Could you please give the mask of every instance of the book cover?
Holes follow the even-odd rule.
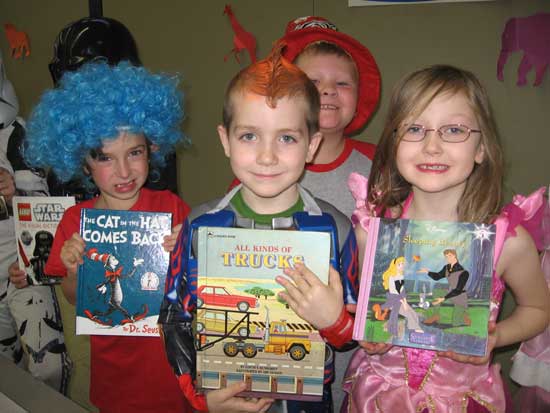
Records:
[[[197,346],[197,384],[204,389],[218,389],[242,380],[247,383],[246,395],[316,401],[322,399],[325,355],[325,344],[315,328],[296,315],[277,294],[284,289],[274,281],[277,275],[283,275],[283,269],[292,266],[297,262],[304,262],[324,283],[328,282],[330,251],[330,235],[324,232],[205,227],[199,227],[198,232],[198,279],[196,328]]]
[[[164,283],[169,263],[169,254],[161,245],[165,236],[171,233],[171,213],[90,209],[82,209],[80,234],[86,243],[83,265],[79,265],[76,310],[76,334],[103,335],[158,336],[157,320],[164,292]]]
[[[370,221],[361,278],[359,300],[354,328],[354,339],[375,342],[391,343],[395,345],[435,350],[452,350],[459,353],[483,357],[486,350],[492,279],[494,246],[496,227],[492,225],[458,222],[449,222],[375,218]]]
[[[48,285],[60,283],[61,278],[55,275],[49,276],[43,272],[49,255],[57,227],[66,209],[76,204],[74,197],[49,197],[15,196],[12,201],[14,213],[15,231],[16,235],[19,267],[26,272],[29,285]]]

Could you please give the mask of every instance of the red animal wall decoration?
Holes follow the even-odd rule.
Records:
[[[233,39],[233,49],[223,58],[226,62],[231,54],[234,54],[236,60],[240,63],[239,55],[241,51],[246,50],[250,57],[251,63],[256,62],[256,39],[252,34],[244,29],[235,16],[230,5],[227,4],[224,9],[224,13],[223,14],[229,17],[234,34]]]
[[[23,56],[28,57],[30,54],[30,44],[29,39],[26,33],[22,31],[18,31],[14,25],[7,22],[4,26],[6,34],[7,39],[11,50],[11,54],[13,58],[17,59]]]

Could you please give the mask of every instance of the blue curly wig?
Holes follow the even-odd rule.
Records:
[[[105,63],[88,63],[75,72],[68,72],[62,78],[58,88],[47,91],[43,95],[31,114],[29,121],[24,155],[29,165],[41,168],[51,168],[61,181],[65,182],[73,178],[85,181],[83,168],[86,157],[91,151],[101,148],[103,140],[117,138],[121,128],[132,133],[143,133],[152,144],[158,145],[159,150],[151,153],[151,169],[162,166],[166,155],[175,149],[175,145],[183,136],[180,130],[180,125],[183,118],[183,94],[177,89],[178,77],[151,73],[142,67],[135,67],[125,61],[115,66],[110,66]]]

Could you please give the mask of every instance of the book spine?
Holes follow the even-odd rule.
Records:
[[[359,304],[354,326],[353,339],[358,340],[364,340],[364,332],[368,314],[368,307],[369,297],[372,281],[372,272],[374,264],[374,259],[380,222],[380,218],[370,218],[365,250],[364,254],[363,265],[361,273],[361,279],[359,296],[358,301]]]
[[[84,287],[83,288],[84,273],[83,275],[84,268],[84,264],[78,265],[77,276],[76,303],[76,310],[75,335],[84,334],[86,333],[81,330],[80,322],[81,316],[79,316],[84,309],[80,307],[83,305],[82,300],[83,295],[83,291],[81,291]],[[81,236],[83,235],[85,219],[87,210],[86,208],[82,208],[80,215],[79,232]]]

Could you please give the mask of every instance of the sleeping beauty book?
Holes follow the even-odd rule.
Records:
[[[103,335],[159,336],[157,320],[164,292],[164,284],[169,262],[169,254],[162,246],[164,236],[171,233],[171,213],[90,209],[82,209],[80,234],[86,243],[83,265],[79,265],[76,312],[76,334]]]
[[[387,343],[402,346],[444,351],[449,350],[468,355],[483,356],[486,350],[492,281],[494,247],[496,227],[492,225],[458,222],[424,221],[419,220],[374,218],[369,224],[353,338],[362,341]]]

